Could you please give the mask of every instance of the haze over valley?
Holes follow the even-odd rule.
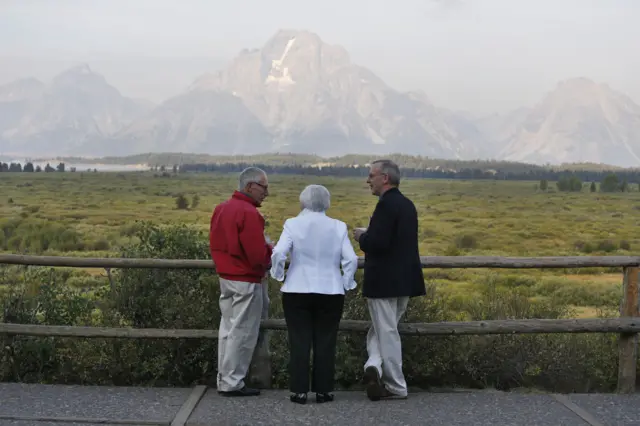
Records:
[[[25,69],[25,74],[0,85],[0,156],[37,158],[59,156],[97,157],[129,155],[152,152],[178,152],[217,155],[245,155],[281,152],[318,155],[328,157],[350,154],[385,155],[395,153],[461,160],[494,159],[538,164],[599,163],[625,167],[640,166],[640,107],[631,95],[608,81],[592,78],[588,73],[568,75],[539,90],[535,100],[512,102],[498,113],[489,106],[483,111],[443,104],[441,87],[421,84],[415,76],[411,80],[417,87],[410,89],[393,77],[393,84],[373,70],[379,68],[388,71],[387,56],[398,56],[381,45],[365,67],[340,42],[328,43],[320,32],[281,26],[257,46],[244,48],[222,61],[222,54],[209,54],[208,61],[187,61],[191,76],[175,71],[182,84],[175,83],[165,97],[144,98],[135,93],[130,79],[127,92],[88,62],[79,61],[44,79],[26,73],[29,68],[14,61],[13,76]],[[430,18],[443,25],[454,18],[462,19],[475,7],[464,1],[444,5],[431,1]],[[145,70],[143,80],[167,80],[167,67]],[[394,63],[399,74],[414,75],[409,58],[406,63]],[[451,86],[463,86],[459,70],[451,72]],[[495,99],[507,97],[496,90],[496,96],[487,97],[487,104],[496,106]],[[451,49],[451,55],[466,55],[469,51]],[[432,99],[431,92],[440,92],[439,102]],[[120,75],[126,74],[126,63],[120,64]],[[508,91],[511,84],[506,78],[503,91]],[[601,20],[622,18],[603,15]],[[532,75],[535,87],[543,87]],[[511,72],[505,62],[503,73]],[[546,67],[553,70],[555,63],[548,63]],[[504,9],[504,20],[510,10]],[[452,48],[460,42],[452,40]],[[334,41],[335,33],[328,31]]]

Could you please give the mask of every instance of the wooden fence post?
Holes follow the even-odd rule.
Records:
[[[268,330],[261,329],[254,353],[249,373],[250,381],[255,387],[267,389],[271,387],[272,381],[271,356],[269,349],[269,335]],[[261,285],[263,294],[263,301],[262,320],[269,319],[269,308],[270,304],[268,288],[269,280],[265,277],[262,281]]]
[[[631,393],[635,392],[636,384],[637,345],[637,333],[620,333],[619,342],[619,363],[617,389],[617,393]],[[636,267],[624,267],[623,292],[623,296],[620,311],[620,317],[639,317],[639,307],[638,276],[640,272],[640,268]]]

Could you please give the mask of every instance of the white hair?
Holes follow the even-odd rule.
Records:
[[[260,183],[260,180],[264,177],[266,177],[266,172],[258,167],[247,167],[240,173],[238,181],[238,190],[243,191],[248,184],[253,183]]]
[[[303,208],[316,212],[325,212],[330,206],[330,193],[323,185],[309,185],[301,192],[299,200]]]

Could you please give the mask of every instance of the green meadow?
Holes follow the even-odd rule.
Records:
[[[434,180],[404,180],[400,189],[415,202],[420,216],[420,250],[422,255],[561,256],[630,254],[640,243],[638,212],[640,208],[640,192],[614,194],[589,193],[587,188],[581,193],[541,192],[535,188],[536,182]],[[74,256],[109,256],[134,240],[136,227],[140,221],[150,221],[162,225],[183,224],[207,232],[212,208],[228,197],[235,187],[235,175],[196,174],[156,177],[148,173],[76,173],[16,174],[2,174],[0,181],[0,246],[4,252]],[[470,296],[490,284],[529,288],[531,299],[558,297],[576,307],[579,315],[591,314],[597,308],[617,305],[621,279],[620,272],[597,269],[567,270],[432,270],[426,269],[426,276],[444,292],[461,297]],[[271,193],[261,209],[267,219],[267,231],[273,240],[279,236],[284,220],[299,213],[298,195],[307,184],[318,183],[326,186],[332,194],[332,204],[328,214],[347,223],[350,228],[366,225],[376,202],[363,179],[274,176],[270,177]],[[187,204],[178,208],[177,198],[182,194]]]

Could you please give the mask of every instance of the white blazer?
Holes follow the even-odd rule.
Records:
[[[347,225],[343,222],[329,217],[323,212],[315,212],[304,209],[298,216],[286,220],[280,237],[274,249],[271,257],[272,265],[270,273],[273,278],[284,283],[281,292],[335,294],[344,294],[346,290],[350,290],[356,287],[354,276],[357,269],[358,258],[348,237]],[[291,258],[285,281],[285,262],[290,252]],[[342,265],[343,273],[339,270]]]

